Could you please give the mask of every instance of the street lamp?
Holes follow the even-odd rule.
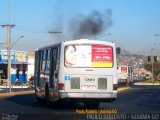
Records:
[[[153,78],[154,80],[153,72],[154,68],[153,63],[154,59],[153,58],[153,50],[154,50],[156,49],[151,49],[151,58],[152,70],[152,83],[154,81]]]
[[[154,43],[153,45],[157,46],[157,48],[160,44],[160,43]],[[153,35],[156,37],[159,37],[160,35],[158,34]]]
[[[22,38],[25,36],[21,36],[12,44],[11,48],[13,48],[16,43]]]
[[[155,49],[151,49],[151,58],[152,70],[152,82],[154,82],[154,78],[153,74],[155,73],[153,73],[154,67],[154,63],[153,65],[154,60],[153,56],[154,58],[153,51],[153,50],[157,50]],[[153,35],[156,37],[157,37],[160,35],[158,34]],[[156,45],[155,43],[154,45]]]
[[[11,30],[9,30],[9,32],[7,36],[7,46],[8,60],[8,72],[7,73],[9,85],[9,93],[13,92],[11,90],[11,48],[15,45],[17,41],[24,37],[24,36],[19,37],[11,47],[11,38],[10,34]]]

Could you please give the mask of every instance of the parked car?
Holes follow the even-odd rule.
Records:
[[[151,78],[150,74],[146,74],[146,80],[149,80]]]

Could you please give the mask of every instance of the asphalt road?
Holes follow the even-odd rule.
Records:
[[[64,106],[60,108],[55,108],[52,106],[37,103],[33,93],[31,94],[20,95],[4,96],[0,95],[0,119],[6,120],[7,117],[11,119],[12,118],[20,120],[72,120],[76,120],[99,119],[107,120],[108,119],[116,119],[114,118],[108,118],[108,116],[103,116],[108,114],[106,114],[106,113],[101,116],[93,116],[98,114],[100,110],[104,110],[104,112],[108,112],[109,111],[114,110],[117,115],[121,115],[119,118],[127,119],[124,115],[127,115],[128,119],[139,119],[139,115],[144,115],[141,117],[153,118],[157,120],[159,120],[160,118],[160,86],[133,86],[129,89],[124,91],[119,92],[118,95],[118,99],[115,101],[111,103],[101,103],[99,107],[99,109],[87,109],[80,105],[77,107],[72,106],[71,104],[67,107]],[[79,111],[88,113],[95,112],[95,114],[89,114],[92,116],[88,116],[88,114],[80,114],[80,112]]]

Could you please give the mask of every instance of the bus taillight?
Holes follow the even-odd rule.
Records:
[[[118,84],[113,84],[113,90],[117,90],[118,86]]]
[[[64,90],[64,83],[58,83],[58,86],[59,90]]]

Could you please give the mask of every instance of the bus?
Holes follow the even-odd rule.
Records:
[[[43,100],[48,103],[52,103],[56,104],[62,103],[59,101],[76,101],[83,102],[86,107],[93,106],[98,107],[101,102],[110,102],[114,101],[117,97],[117,73],[116,50],[115,43],[111,42],[94,40],[82,39],[78,39],[80,40],[65,41],[47,46],[36,50],[35,53],[35,69],[34,73],[35,85],[35,95],[38,101]]]

